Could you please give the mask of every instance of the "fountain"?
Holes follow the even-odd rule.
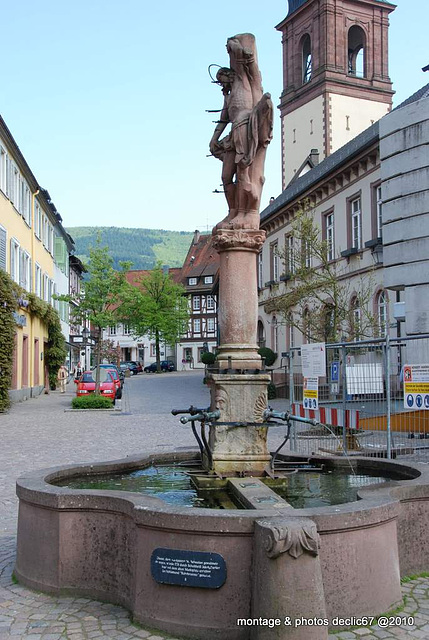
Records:
[[[137,622],[174,634],[202,640],[325,639],[335,616],[343,618],[380,614],[401,603],[400,576],[429,569],[429,548],[426,533],[429,522],[429,471],[422,465],[402,465],[392,461],[283,455],[279,448],[272,457],[267,448],[267,428],[299,418],[286,412],[274,412],[267,406],[268,377],[256,346],[257,298],[256,258],[266,236],[259,228],[259,210],[266,148],[272,135],[272,105],[269,95],[263,93],[253,35],[240,33],[227,41],[231,67],[221,67],[215,76],[224,96],[224,105],[210,145],[212,154],[223,162],[222,176],[229,213],[213,230],[213,242],[220,255],[220,344],[216,369],[209,372],[211,407],[174,410],[184,424],[190,423],[200,452],[175,452],[88,465],[65,466],[28,474],[17,481],[17,492],[20,499],[15,577],[25,585],[53,594],[72,593],[117,603],[129,609]],[[149,470],[153,466],[185,464],[186,472],[197,492],[223,491],[217,509],[171,505],[153,495],[94,487],[93,480]],[[294,509],[278,491],[299,474],[317,469],[346,470],[350,464],[354,472],[386,477],[391,480],[359,490],[354,502]],[[232,124],[231,134],[219,139],[228,123]],[[88,480],[88,488],[72,484],[80,479]]]

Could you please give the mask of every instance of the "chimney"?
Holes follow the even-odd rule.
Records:
[[[193,245],[199,244],[198,243],[201,235],[199,231],[200,230],[195,230],[193,240]]]
[[[318,149],[311,149],[310,154],[310,159],[314,166],[317,166],[319,163],[319,153]]]

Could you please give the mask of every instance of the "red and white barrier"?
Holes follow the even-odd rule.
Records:
[[[306,409],[300,404],[292,404],[291,410],[294,415],[307,418],[315,419],[321,423],[334,426],[344,426],[344,410],[339,408],[327,407],[321,407],[317,410],[311,409]],[[351,410],[345,410],[345,425],[346,429],[359,429],[359,411]]]

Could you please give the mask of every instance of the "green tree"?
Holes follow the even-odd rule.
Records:
[[[95,246],[90,249],[90,258],[87,268],[87,276],[79,296],[74,298],[78,305],[73,314],[73,319],[75,323],[83,324],[88,321],[91,326],[95,328],[98,338],[95,351],[96,375],[96,382],[95,393],[99,394],[100,382],[100,370],[99,366],[101,361],[103,348],[102,334],[103,330],[117,323],[126,288],[125,271],[130,268],[130,263],[121,263],[121,271],[116,271],[113,267],[113,259],[109,253],[108,247],[102,245],[99,236]],[[70,296],[61,296],[60,299],[70,300]]]
[[[155,269],[135,282],[135,286],[128,284],[127,293],[120,310],[121,321],[129,325],[134,335],[138,337],[148,334],[150,338],[155,340],[157,372],[161,372],[160,361],[160,347],[163,342],[173,346],[187,330],[189,315],[187,298],[184,296],[185,290],[183,286],[174,282],[169,274],[163,271],[159,262]]]
[[[328,246],[328,241],[321,238],[321,233],[309,208],[305,207],[298,213],[292,226],[292,242],[288,243],[286,250],[277,252],[284,264],[284,275],[287,279],[286,293],[274,295],[264,306],[267,313],[275,312],[283,316],[283,322],[297,328],[310,341],[337,342],[343,339],[352,340],[362,339],[373,335],[376,323],[369,304],[374,291],[374,280],[371,272],[353,277],[345,260],[338,255],[332,255],[332,247]]]

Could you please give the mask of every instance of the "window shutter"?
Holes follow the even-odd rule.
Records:
[[[19,252],[19,282],[20,286],[24,287],[25,285],[25,272],[24,253],[23,251],[20,247]]]
[[[1,268],[6,271],[6,230],[0,228],[0,268]]]

